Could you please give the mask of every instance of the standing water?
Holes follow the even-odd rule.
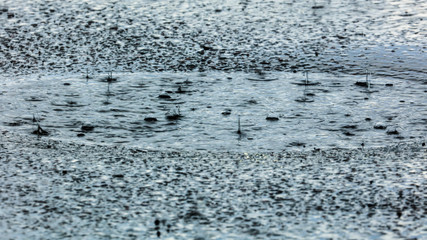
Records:
[[[377,77],[370,92],[355,84],[362,76],[311,74],[319,85],[311,86],[292,84],[301,74],[270,72],[267,79],[276,79],[271,81],[253,81],[257,74],[211,72],[207,73],[151,73],[115,74],[118,80],[106,82],[104,76],[96,76],[88,81],[82,76],[27,76],[2,79],[4,89],[0,97],[1,111],[0,120],[4,128],[30,134],[34,128],[32,121],[33,113],[39,118],[41,126],[50,132],[50,138],[85,142],[123,144],[149,149],[166,150],[223,150],[246,151],[280,151],[296,146],[323,148],[328,147],[359,147],[363,141],[370,146],[382,146],[395,142],[420,138],[426,135],[427,103],[425,99],[426,86],[417,82]],[[242,119],[240,124],[245,134],[243,139],[236,135],[236,118],[240,115]],[[279,121],[265,121],[269,114],[278,115]],[[398,129],[399,134],[386,134],[389,128]],[[298,101],[301,91],[309,101]],[[93,131],[84,130],[85,125],[94,126]],[[143,120],[147,118],[157,118],[155,122]],[[380,123],[384,125],[384,129],[374,128]],[[228,109],[229,115],[221,114]]]

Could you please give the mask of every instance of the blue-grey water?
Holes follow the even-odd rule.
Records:
[[[427,86],[413,81],[376,77],[372,77],[370,88],[354,85],[358,81],[365,82],[366,76],[320,74],[308,74],[309,81],[319,84],[304,86],[305,77],[300,73],[289,73],[273,72],[266,74],[209,72],[205,73],[139,73],[115,74],[116,81],[107,83],[103,74],[87,80],[83,75],[24,76],[4,79],[2,92],[0,96],[1,110],[0,121],[4,128],[28,134],[37,129],[37,124],[49,132],[50,138],[97,143],[122,144],[156,150],[187,150],[262,151],[279,151],[292,148],[359,147],[363,144],[371,147],[424,138],[427,131],[427,105],[426,96]],[[179,119],[169,119],[168,114],[180,111]],[[237,133],[240,116],[241,134]],[[145,121],[151,117],[158,121]],[[85,126],[94,127],[88,131]],[[276,118],[271,121],[267,117]],[[34,116],[38,122],[33,122]]]

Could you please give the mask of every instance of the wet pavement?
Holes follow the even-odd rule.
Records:
[[[425,176],[427,156],[425,142],[404,143],[381,148],[359,149],[341,149],[249,153],[147,151],[143,149],[120,146],[70,144],[41,138],[36,140],[11,133],[2,132],[0,136],[1,141],[0,202],[0,225],[3,239],[222,239],[425,239],[427,235],[426,180]]]
[[[427,2],[414,0],[342,1],[130,1],[41,1],[5,0],[0,3],[0,230],[3,239],[365,239],[427,239],[426,165],[426,90]],[[302,73],[308,73],[308,83]]]
[[[89,72],[128,71],[140,72],[175,71],[206,71],[210,70],[231,71],[302,71],[307,70],[311,72],[359,74],[368,69],[381,76],[426,81],[425,63],[426,56],[427,3],[423,1],[312,1],[308,2],[284,1],[119,1],[12,1],[6,0],[1,6],[0,53],[1,62],[0,68],[7,73],[22,74],[34,72],[81,73]]]

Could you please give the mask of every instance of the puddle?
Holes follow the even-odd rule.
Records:
[[[268,73],[267,79],[278,79],[274,81],[252,81],[258,74],[210,72],[205,74],[193,73],[151,73],[115,74],[118,79],[113,84],[100,81],[104,76],[100,75],[88,80],[79,75],[23,76],[17,78],[3,77],[5,92],[0,96],[1,110],[0,122],[6,128],[25,133],[33,132],[35,125],[31,120],[34,115],[44,129],[52,131],[50,137],[63,140],[117,143],[157,150],[192,150],[197,149],[227,151],[279,151],[293,147],[358,147],[363,143],[367,146],[383,146],[397,141],[421,138],[426,135],[425,119],[427,106],[425,95],[426,86],[417,82],[378,77],[373,77],[371,91],[354,83],[365,79],[363,75],[357,76],[311,73],[310,78],[316,85],[294,85],[298,81],[305,82],[302,73],[286,73],[274,72]],[[85,137],[78,136],[84,123],[97,127],[94,132],[86,133]],[[241,131],[245,136],[237,135],[239,115],[241,120]],[[27,101],[33,98],[35,92],[39,96],[36,101]],[[133,86],[144,85],[143,89]],[[338,81],[340,88],[334,87]],[[168,98],[162,97],[166,91]],[[158,121],[148,121],[152,117]],[[64,81],[72,85],[63,85]],[[191,80],[191,85],[184,83]]]

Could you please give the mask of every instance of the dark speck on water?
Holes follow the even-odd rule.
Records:
[[[157,118],[151,117],[148,117],[144,118],[145,121],[150,122],[156,122],[157,120]]]
[[[267,119],[265,120],[270,121],[277,121],[280,119],[277,117],[272,117],[270,116],[265,118]]]
[[[91,125],[82,125],[81,128],[82,131],[93,131],[95,127]]]
[[[158,96],[159,98],[166,99],[171,99],[171,96],[170,96],[166,94],[162,94]]]

